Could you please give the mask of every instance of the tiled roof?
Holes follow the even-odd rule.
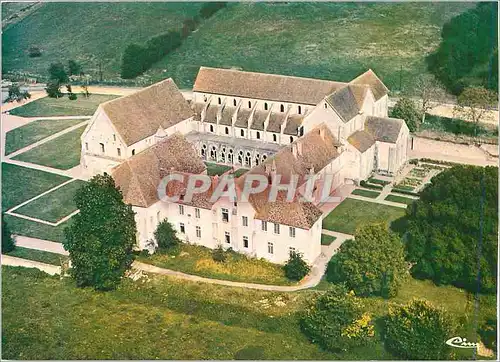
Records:
[[[243,190],[245,179],[248,175],[255,174],[268,175],[269,168],[273,168],[277,174],[281,176],[280,184],[288,184],[293,174],[298,177],[298,185],[302,185],[306,181],[306,177],[310,172],[311,168],[318,172],[328,165],[334,159],[340,155],[335,146],[336,140],[326,125],[322,124],[289,145],[284,147],[273,156],[260,165],[255,167],[236,180],[238,187]],[[250,195],[249,200],[256,213],[256,217],[260,219],[305,229],[309,229],[323,213],[311,203],[302,203],[296,200],[291,203],[279,198],[273,202],[268,202],[268,197],[271,187],[269,186],[266,190],[257,194]],[[297,157],[293,151],[294,147],[297,147]]]
[[[363,153],[371,147],[375,142],[375,140],[371,134],[363,130],[364,131],[357,131],[352,134],[348,139],[348,142],[352,145],[359,151]]]
[[[370,68],[369,70],[359,76],[350,82],[352,84],[365,85],[369,86],[374,96],[376,101],[377,101],[384,96],[388,94],[389,90]]]
[[[323,80],[280,75],[260,73],[240,71],[236,70],[204,67],[200,67],[195,83],[192,91],[266,100],[316,105],[327,95],[344,85],[345,83]]]
[[[396,143],[398,137],[402,126],[404,121],[400,119],[390,118],[372,117],[368,117],[365,121],[365,130],[371,134],[376,141],[392,143]]]
[[[287,122],[284,130],[284,134],[296,136],[298,133],[298,128],[302,123],[304,116],[300,115],[289,115],[287,119]]]
[[[166,129],[193,116],[193,111],[171,78],[165,80],[143,89],[135,93],[106,102],[101,105],[102,108],[127,146],[131,145],[147,137],[154,135],[159,127]]]
[[[278,112],[273,112],[270,114],[269,123],[267,129],[267,131],[271,132],[280,133],[281,131],[281,126],[284,121],[285,121],[286,113]]]
[[[333,93],[326,97],[326,101],[337,113],[344,122],[348,122],[358,114],[361,108],[362,102],[361,98],[364,91],[358,86],[354,86],[350,85],[342,88]]]
[[[178,181],[178,180],[169,182],[167,186],[166,193],[169,197],[176,196],[180,196],[176,203],[195,207],[207,209],[211,209],[214,203],[210,200],[215,189],[217,185],[218,176],[211,176],[212,183],[208,190],[203,192],[194,193],[190,201],[183,198],[186,193],[187,186],[189,179],[190,173],[181,172],[175,171],[175,173],[184,176],[183,181]]]
[[[124,202],[134,206],[147,207],[158,201],[157,188],[162,178],[166,176],[171,169],[175,169],[176,171],[197,174],[201,173],[206,170],[206,166],[198,156],[194,146],[189,142],[179,133],[175,133],[161,142],[135,155],[112,170],[112,175],[116,184],[122,192],[124,197]]]

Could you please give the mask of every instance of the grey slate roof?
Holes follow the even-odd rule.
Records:
[[[287,120],[287,123],[284,130],[284,134],[296,136],[298,131],[298,128],[302,123],[304,116],[302,115],[290,115]]]
[[[339,115],[343,122],[347,122],[357,115],[360,109],[358,98],[356,97],[354,89],[350,86],[346,86],[333,93],[326,97],[326,101]]]
[[[359,151],[363,153],[371,147],[375,142],[375,140],[371,134],[366,131],[362,130],[364,131],[358,131],[354,132],[351,136],[348,137],[348,142],[352,145]]]
[[[390,91],[388,89],[370,68],[368,71],[367,71],[350,82],[352,84],[365,85],[369,86],[374,96],[376,101],[377,101],[384,96]]]
[[[370,116],[365,121],[365,130],[371,134],[376,141],[391,143],[396,143],[399,134],[404,121],[400,119],[390,118],[374,117]]]

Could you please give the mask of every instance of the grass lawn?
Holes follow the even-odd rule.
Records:
[[[10,229],[13,234],[21,235],[51,241],[62,243],[64,239],[64,228],[70,224],[71,219],[60,224],[56,227],[44,224],[14,216],[6,214],[4,214],[4,218]]]
[[[336,237],[334,236],[329,235],[325,234],[322,234],[321,237],[321,245],[329,245],[336,240]]]
[[[373,191],[361,189],[356,189],[351,193],[354,195],[365,196],[363,197],[373,198],[373,199],[380,195],[380,192]]]
[[[239,177],[249,171],[250,170],[243,168],[241,168],[239,169],[234,172],[234,176],[235,178]]]
[[[62,260],[68,259],[66,256],[50,252],[32,249],[17,246],[14,250],[6,254],[7,255],[20,258],[36,261],[48,264],[60,266]]]
[[[488,137],[494,138],[498,137],[498,127],[496,127],[480,123],[477,125],[473,122],[469,122],[462,120],[426,114],[425,122],[420,127],[419,131],[429,130],[438,132],[451,133],[457,135]]]
[[[211,176],[217,175],[221,175],[231,168],[230,166],[222,165],[217,164],[212,162],[205,162],[205,164],[207,168],[207,174]]]
[[[63,120],[55,119],[53,120],[38,120],[12,130],[6,133],[5,150],[6,155],[16,151],[58,132],[82,122],[84,120]]]
[[[64,170],[70,169],[76,166],[80,163],[81,149],[81,144],[80,137],[86,127],[85,125],[60,136],[52,140],[14,157],[13,159],[37,164]]]
[[[77,190],[87,182],[84,181],[76,180],[23,206],[15,210],[15,213],[40,219],[51,222],[56,222],[66,216],[77,210],[76,204],[75,204],[73,199]]]
[[[118,97],[115,95],[110,95],[92,94],[88,99],[78,94],[78,99],[72,101],[66,96],[59,98],[52,98],[46,97],[36,100],[25,105],[14,109],[10,111],[10,114],[25,117],[32,117],[71,116],[91,116],[97,108],[99,104]]]
[[[468,4],[422,3],[321,3],[306,2],[302,3],[234,3],[214,15],[196,32],[186,39],[179,49],[171,53],[154,65],[152,70],[148,72],[155,80],[171,76],[181,88],[191,87],[200,66],[225,67],[237,67],[245,70],[344,81],[349,81],[369,68],[373,69],[392,91],[399,90],[401,68],[402,87],[411,91],[417,75],[428,72],[424,57],[439,46],[442,25],[452,17],[473,6]]]
[[[334,231],[350,234],[354,234],[356,229],[360,226],[366,224],[378,222],[384,222],[389,223],[405,215],[405,209],[371,202],[347,198],[328,215],[323,221],[323,228]]]
[[[415,199],[412,199],[405,197],[397,195],[390,194],[386,196],[385,200],[409,205],[416,201]]]
[[[2,211],[5,211],[54,187],[70,179],[64,176],[53,174],[38,170],[31,169],[11,164],[2,163]]]
[[[241,254],[233,252],[226,252],[227,258],[226,262],[222,263],[215,262],[212,258],[212,250],[201,246],[185,244],[181,244],[181,251],[179,255],[172,256],[162,252],[158,252],[150,256],[138,256],[138,260],[150,264],[191,274],[217,279],[254,283],[282,285],[287,285],[294,284],[285,277],[282,266],[258,259],[248,258]]]
[[[2,356],[7,359],[196,359],[229,360],[251,348],[261,352],[259,356],[244,354],[245,359],[290,360],[391,360],[395,357],[385,351],[382,342],[377,339],[373,345],[356,348],[349,352],[333,353],[323,351],[304,337],[299,329],[297,312],[303,309],[305,301],[331,286],[323,281],[323,288],[291,293],[281,293],[228,287],[203,283],[194,283],[169,277],[151,276],[148,282],[125,279],[117,290],[101,293],[85,288],[77,288],[69,278],[52,277],[37,270],[3,266],[2,271]],[[378,298],[366,298],[366,307],[377,319],[386,313],[391,302],[404,303],[415,297],[424,297],[458,317],[465,317],[465,324],[459,332],[471,325],[472,299],[462,290],[451,287],[438,287],[429,282],[411,280],[404,284],[397,297],[389,301]],[[495,315],[495,296],[487,296],[480,299],[480,317]],[[379,328],[375,338],[380,338]]]

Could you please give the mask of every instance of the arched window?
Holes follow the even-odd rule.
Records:
[[[214,128],[213,125],[210,125],[210,132],[214,132]]]
[[[229,134],[229,128],[227,127],[225,127],[225,134]]]
[[[264,109],[267,110],[268,110],[268,106],[267,102],[265,103],[264,104]]]
[[[103,153],[104,155],[105,151],[105,147],[103,143],[100,143],[100,147],[101,153]]]
[[[325,101],[324,108],[327,109],[327,107],[328,107],[326,102]]]
[[[256,138],[259,139],[260,139],[260,133],[258,130],[256,133]]]
[[[245,135],[245,133],[243,129],[240,131],[241,136],[244,137]]]
[[[218,103],[220,106],[221,102],[221,97],[218,97]]]
[[[132,155],[135,155],[135,149],[132,150]]]
[[[207,98],[208,97],[204,96],[204,102],[207,102]]]
[[[284,112],[284,106],[282,103],[280,106],[280,111],[283,112]]]
[[[275,134],[273,134],[273,141],[276,142],[277,142],[277,135]]]
[[[301,114],[301,107],[299,104],[298,109],[298,114]]]
[[[249,101],[248,104],[248,108],[251,108],[251,101]]]
[[[237,104],[237,103],[236,99],[233,99],[233,105],[236,106]]]
[[[290,142],[291,144],[294,140],[293,136],[290,136]]]

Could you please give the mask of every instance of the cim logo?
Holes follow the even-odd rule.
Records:
[[[467,348],[469,349],[474,348],[478,348],[480,344],[472,342],[467,342],[466,338],[457,337],[453,337],[448,340],[445,343],[450,346],[458,348]]]

